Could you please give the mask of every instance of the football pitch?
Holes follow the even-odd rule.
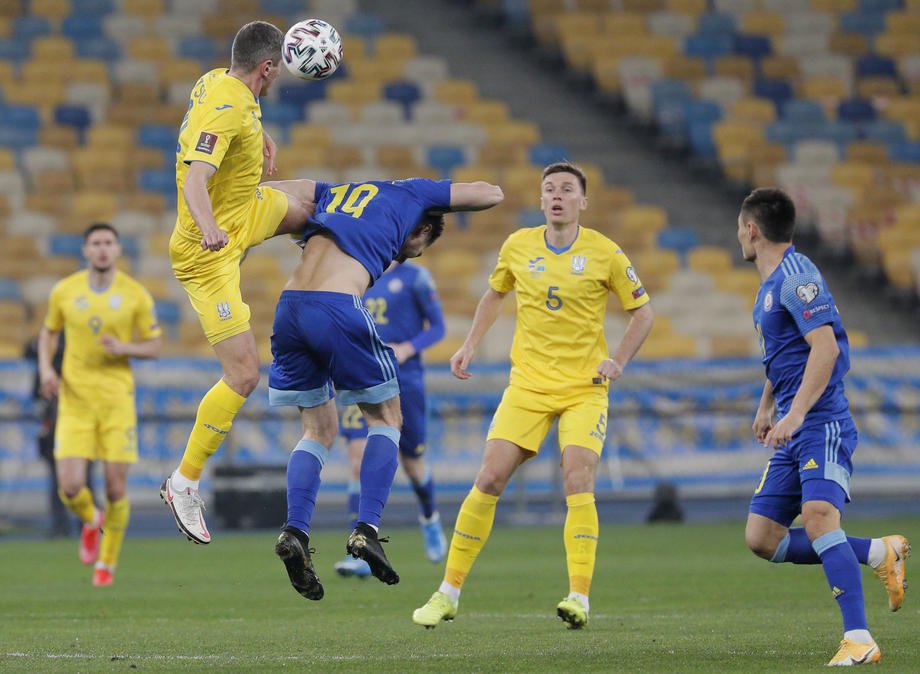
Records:
[[[443,568],[424,559],[417,529],[391,529],[387,553],[402,577],[398,586],[337,576],[331,568],[344,551],[345,532],[320,531],[314,535],[315,563],[327,591],[324,600],[311,603],[295,593],[272,549],[276,532],[218,535],[209,547],[194,546],[177,537],[135,538],[129,533],[114,587],[92,588],[91,571],[76,560],[76,540],[0,542],[0,671],[175,671],[179,670],[397,672],[768,672],[819,671],[835,652],[841,635],[839,614],[819,566],[774,565],[756,558],[744,547],[742,522],[735,523],[638,526],[602,525],[588,628],[568,631],[555,615],[555,605],[568,592],[560,527],[497,527],[469,577],[456,620],[428,631],[411,623],[411,614],[438,586]],[[920,652],[920,597],[909,593],[899,613],[887,611],[887,594],[868,569],[863,574],[869,624],[882,651],[884,671],[917,671]],[[881,535],[899,532],[920,543],[920,518],[848,520],[846,530],[854,535]],[[908,563],[908,580],[916,573],[917,560]]]

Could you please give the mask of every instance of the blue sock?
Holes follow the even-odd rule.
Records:
[[[367,440],[360,470],[360,498],[358,514],[358,520],[375,527],[379,527],[383,509],[387,501],[398,464],[397,456],[400,431],[390,426],[371,426],[368,431]]]
[[[424,518],[429,519],[434,513],[436,509],[434,494],[434,483],[432,474],[430,468],[426,466],[424,475],[422,480],[418,482],[410,479],[412,487],[417,497],[421,512]]]
[[[786,536],[780,543],[770,561],[775,562],[788,562],[796,564],[821,564],[821,559],[815,551],[803,527],[790,528]],[[867,564],[871,539],[847,536],[847,540],[860,564]]]
[[[301,439],[290,455],[287,470],[287,517],[286,526],[294,527],[308,533],[317,494],[321,483],[320,474],[327,455],[327,449],[316,441]]]
[[[349,531],[353,530],[357,522],[359,509],[360,491],[360,481],[356,480],[349,480],[347,489],[348,493],[347,504],[350,523]]]
[[[865,613],[864,598],[859,564],[843,530],[837,529],[821,536],[813,542],[813,546],[820,558],[828,583],[841,611],[844,631],[860,629],[868,629]]]

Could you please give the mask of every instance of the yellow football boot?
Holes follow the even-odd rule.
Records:
[[[455,618],[458,608],[458,603],[453,602],[449,596],[437,590],[431,597],[425,605],[415,610],[412,617],[414,623],[432,630],[442,621],[451,621]]]
[[[886,588],[889,596],[889,609],[896,612],[901,606],[908,585],[906,579],[905,561],[910,555],[911,547],[907,539],[900,535],[890,535],[880,539],[886,544],[886,559],[873,570],[875,574]]]
[[[878,663],[881,659],[881,654],[877,645],[874,641],[867,644],[854,642],[845,639],[841,641],[839,649],[827,666],[847,666]]]

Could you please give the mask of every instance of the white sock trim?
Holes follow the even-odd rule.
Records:
[[[192,480],[182,475],[178,468],[173,473],[170,479],[173,488],[179,491],[183,491],[189,488],[197,491],[199,488],[199,480]]]
[[[438,590],[438,591],[448,596],[453,601],[455,605],[459,602],[459,597],[462,590],[444,581],[443,580]]]
[[[589,601],[588,596],[580,593],[574,592],[570,592],[567,598],[575,598],[579,600],[582,604],[584,606],[585,610],[589,612]]]
[[[874,642],[869,631],[866,629],[859,629],[855,630],[849,630],[844,632],[844,639],[857,643],[864,644],[870,644]]]
[[[867,561],[868,565],[873,569],[878,567],[886,559],[887,553],[887,544],[881,539],[875,538],[871,540]]]

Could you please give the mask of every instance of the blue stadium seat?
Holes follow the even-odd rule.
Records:
[[[859,0],[858,7],[859,11],[864,12],[887,12],[892,10],[901,9],[904,5],[903,0]]]
[[[0,300],[22,300],[22,292],[20,284],[17,280],[8,278],[0,277]]]
[[[297,15],[302,14],[304,8],[304,4],[303,0],[260,0],[260,8],[266,13],[278,15]]]
[[[888,146],[889,158],[893,161],[915,163],[920,164],[920,141],[903,141],[899,142],[891,143]]]
[[[807,138],[815,138],[824,123],[810,123],[792,122],[784,120],[779,120],[768,124],[765,128],[765,136],[767,140],[787,146],[792,146],[800,140]]]
[[[837,110],[838,119],[846,122],[861,123],[873,121],[877,116],[876,111],[870,100],[856,98],[852,98],[841,101],[838,105]]]
[[[771,40],[768,36],[751,34],[739,34],[734,37],[734,52],[739,55],[745,56],[756,62],[772,53],[772,45]]]
[[[708,160],[715,160],[717,154],[712,132],[713,122],[706,120],[699,120],[691,122],[688,119],[688,135],[690,147],[694,154],[699,157]]]
[[[561,145],[548,143],[539,143],[530,147],[529,152],[529,161],[533,164],[542,167],[552,163],[564,161],[570,158],[571,155],[566,147]]]
[[[657,238],[657,244],[661,248],[674,250],[680,256],[681,260],[685,260],[687,253],[694,248],[701,244],[698,234],[690,228],[677,226],[671,226],[659,232]]]
[[[811,124],[818,123],[824,123],[826,119],[824,108],[816,101],[805,99],[790,99],[782,106],[781,115],[781,119],[793,123]]]
[[[28,59],[31,55],[31,44],[29,41],[17,38],[0,38],[0,60],[16,62]]]
[[[653,114],[661,138],[666,143],[679,146],[684,145],[686,139],[684,107],[692,98],[690,87],[686,82],[675,80],[661,80],[652,83],[651,90]]]
[[[178,328],[181,321],[181,310],[177,302],[160,298],[155,298],[155,308],[158,320],[161,325],[165,329],[169,336],[174,337],[178,337]]]
[[[89,15],[100,16],[112,13],[115,9],[115,0],[71,0],[71,6],[73,14],[84,16]]]
[[[861,125],[862,134],[865,139],[875,141],[882,142],[887,144],[903,142],[907,139],[906,129],[901,122],[894,120],[876,119],[868,123]]]
[[[327,80],[319,80],[311,82],[306,82],[295,84],[282,85],[279,90],[279,100],[286,103],[297,105],[302,107],[317,100],[322,100],[326,98],[327,86]]]
[[[538,209],[523,209],[519,211],[517,221],[518,226],[522,228],[527,228],[538,227],[546,224],[546,219],[542,210]]]
[[[262,120],[263,124],[274,124],[279,126],[286,130],[290,125],[304,121],[305,117],[304,109],[302,105],[280,101],[266,101],[262,108]]]
[[[345,19],[344,28],[344,32],[357,35],[368,40],[373,40],[376,36],[385,31],[386,27],[382,18],[377,15],[369,13],[356,12]]]
[[[443,178],[449,178],[453,169],[466,163],[466,158],[464,150],[461,146],[453,145],[433,145],[428,148],[426,155],[426,164],[431,167],[437,169],[441,174]]]
[[[723,118],[723,112],[722,108],[717,102],[704,99],[688,101],[684,106],[684,115],[687,123],[694,123],[705,122],[712,123]]]
[[[167,169],[149,169],[141,171],[138,176],[138,187],[143,190],[160,193],[166,197],[176,198],[176,180],[174,167]]]
[[[41,118],[39,110],[34,107],[22,105],[0,106],[0,126],[23,130],[37,130],[41,124]]]
[[[137,260],[140,255],[140,247],[137,235],[121,233],[119,238],[124,254],[133,260]]]
[[[177,47],[178,56],[182,58],[197,59],[206,64],[212,63],[218,54],[218,44],[213,38],[205,36],[189,36],[179,40]]]
[[[792,86],[788,81],[780,79],[760,78],[754,82],[753,92],[755,96],[766,98],[772,100],[779,115],[785,102],[793,98],[794,94]]]
[[[871,12],[856,11],[852,12],[845,12],[840,15],[839,22],[840,29],[845,32],[858,33],[870,38],[876,34],[885,30],[885,12]]]
[[[719,33],[707,34],[698,33],[686,37],[684,44],[683,52],[686,56],[703,58],[709,61],[714,58],[732,54],[734,49],[734,39],[732,35]]]
[[[72,234],[58,233],[50,235],[49,244],[49,253],[52,255],[75,257],[82,260],[83,235],[79,234]]]
[[[54,115],[55,122],[60,125],[73,127],[77,132],[82,144],[85,132],[85,130],[93,123],[89,109],[80,105],[66,104],[68,105],[60,105],[55,108]]]
[[[44,17],[27,15],[18,17],[13,21],[13,35],[17,38],[29,41],[37,37],[47,35],[52,33],[52,26],[50,20]]]
[[[858,58],[856,64],[856,72],[858,77],[879,76],[884,77],[897,78],[897,63],[890,57],[874,54],[865,54]]]
[[[140,146],[145,147],[159,148],[165,151],[170,150],[175,153],[177,145],[177,130],[175,126],[162,124],[146,124],[139,127],[137,133],[137,141]]]
[[[103,33],[103,24],[101,16],[72,14],[69,16],[65,17],[61,23],[61,32],[64,36],[69,37],[76,41],[95,38]]]
[[[79,39],[75,40],[75,50],[78,57],[85,58],[99,59],[110,63],[116,61],[121,58],[122,50],[120,46],[116,41],[106,38],[93,36],[88,38]]]
[[[420,88],[416,83],[408,81],[395,81],[385,85],[383,91],[383,98],[386,100],[392,100],[402,105],[404,110],[404,116],[407,120],[411,118],[411,109],[414,104],[422,98],[422,93]]]
[[[34,146],[38,144],[38,129],[19,129],[7,126],[0,126],[0,147],[6,148],[12,150],[21,150],[25,148]]]
[[[730,13],[708,12],[700,15],[697,22],[697,34],[702,35],[734,35],[737,31],[737,19]]]
[[[841,121],[827,123],[817,128],[815,135],[805,136],[835,142],[838,146],[839,152],[841,155],[845,154],[846,145],[855,140],[859,139],[860,135],[859,127],[853,123]]]

